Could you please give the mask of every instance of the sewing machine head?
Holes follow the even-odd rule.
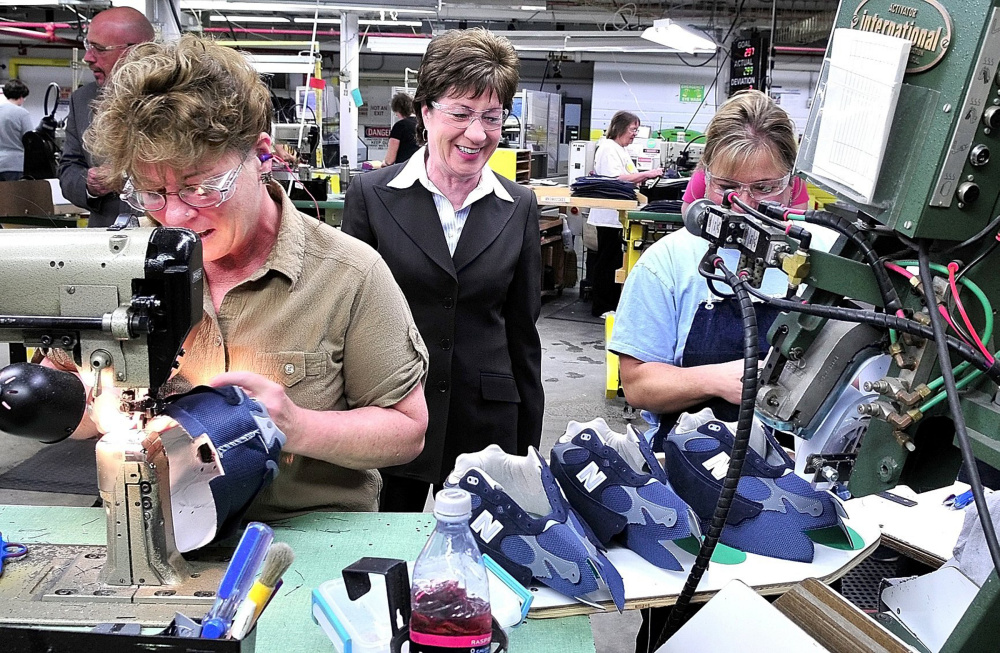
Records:
[[[158,388],[168,380],[189,330],[201,319],[203,278],[201,244],[189,230],[169,228],[140,228],[114,231],[90,229],[3,230],[0,234],[0,275],[5,281],[0,287],[0,342],[18,342],[30,347],[61,349],[71,356],[85,380],[99,395],[102,385],[109,382],[121,389],[125,411],[153,416]]]

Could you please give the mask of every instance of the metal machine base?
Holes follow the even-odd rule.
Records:
[[[101,545],[57,545],[31,544],[28,556],[4,565],[4,573],[0,580],[0,623],[29,625],[68,626],[93,625],[104,622],[132,622],[147,626],[166,626],[177,611],[193,618],[202,616],[215,600],[216,591],[226,568],[228,549],[200,552],[197,559],[188,561],[192,573],[179,584],[167,586],[118,586],[103,584],[97,579],[106,560],[106,547]]]

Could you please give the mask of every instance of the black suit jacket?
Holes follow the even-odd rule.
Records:
[[[491,193],[473,204],[453,258],[449,252],[440,220],[431,195],[419,182],[404,190],[386,186],[405,166],[401,164],[354,177],[347,191],[342,229],[377,249],[391,269],[406,298],[430,354],[430,367],[425,389],[430,418],[423,452],[414,462],[382,471],[391,474],[440,484],[454,466],[457,454],[478,451],[495,442],[509,453],[526,454],[528,445],[539,446],[544,402],[540,375],[541,357],[540,342],[535,323],[540,313],[540,245],[538,205],[531,190],[498,177],[515,202],[508,202]]]
[[[65,129],[65,139],[59,166],[58,174],[63,195],[76,206],[90,211],[89,227],[105,227],[113,224],[119,213],[129,211],[128,205],[121,201],[115,192],[95,198],[89,197],[86,185],[88,169],[94,166],[89,153],[85,150],[81,136],[90,125],[92,118],[92,105],[99,93],[99,88],[94,81],[75,90],[70,97],[70,106]]]

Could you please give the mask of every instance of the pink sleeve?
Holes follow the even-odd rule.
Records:
[[[697,200],[705,197],[706,187],[705,171],[699,167],[691,176],[683,196],[683,203],[691,203]]]
[[[797,206],[807,204],[809,200],[807,184],[805,181],[797,177],[793,177],[792,186],[792,196],[790,204],[793,206]]]

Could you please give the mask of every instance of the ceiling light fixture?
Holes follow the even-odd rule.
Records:
[[[546,11],[547,7],[544,5],[522,5],[518,7],[521,11]]]
[[[643,30],[642,38],[673,49],[690,54],[703,53],[714,53],[717,49],[717,44],[706,36],[697,32],[670,19],[654,20],[653,26]]]
[[[429,38],[414,38],[369,36],[366,40],[368,48],[371,52],[395,54],[418,54],[423,55],[426,50],[431,39]]]
[[[314,14],[318,10],[322,14],[349,12],[358,13],[391,12],[403,14],[434,15],[436,10],[424,9],[395,7],[389,8],[376,6],[333,4],[295,3],[288,2],[274,3],[246,1],[206,0],[181,0],[181,9],[190,10],[216,10],[224,12],[237,11],[264,11]]]
[[[421,27],[422,23],[419,21],[395,20],[359,19],[359,26],[365,26],[367,25],[376,26]],[[299,24],[311,24],[315,22],[318,24],[341,24],[340,18],[319,18],[315,19],[306,17],[296,17],[292,21]]]
[[[284,17],[270,16],[227,15],[223,16],[217,15],[213,15],[208,19],[212,22],[256,23],[288,23],[289,19]]]

